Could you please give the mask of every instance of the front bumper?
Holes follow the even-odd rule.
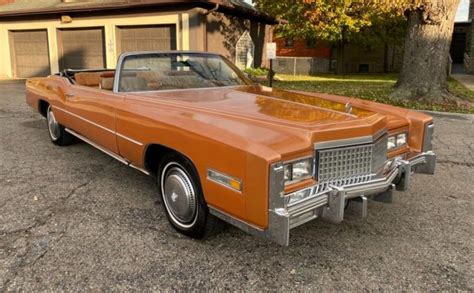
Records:
[[[407,190],[410,184],[410,179],[414,173],[430,174],[434,174],[436,159],[436,155],[431,150],[424,153],[408,156],[403,159],[395,160],[394,166],[384,177],[361,183],[343,186],[341,187],[331,186],[327,189],[321,192],[312,194],[304,200],[291,204],[285,204],[285,199],[282,193],[277,191],[282,189],[278,183],[282,181],[283,169],[281,164],[276,164],[272,166],[272,173],[270,181],[270,197],[269,224],[267,229],[256,233],[284,246],[289,245],[289,237],[291,229],[303,224],[316,218],[322,218],[335,223],[343,221],[345,207],[347,200],[355,199],[361,208],[362,216],[365,216],[367,211],[367,199],[371,197],[376,200],[387,201],[391,201],[391,195],[394,188],[401,191]]]

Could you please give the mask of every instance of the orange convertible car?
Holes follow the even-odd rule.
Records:
[[[354,204],[363,216],[367,213],[367,199],[390,202],[393,189],[406,190],[414,173],[434,174],[436,158],[431,145],[433,130],[432,118],[422,113],[352,98],[315,93],[278,90],[254,84],[228,60],[216,54],[172,51],[168,52],[135,52],[121,55],[116,70],[69,70],[44,78],[32,78],[27,81],[27,103],[46,118],[52,143],[62,146],[70,144],[77,137],[124,163],[156,178],[166,214],[173,227],[181,233],[197,238],[203,237],[219,218],[255,235],[262,236],[283,245],[288,245],[291,229],[317,218],[342,222],[346,204]]]

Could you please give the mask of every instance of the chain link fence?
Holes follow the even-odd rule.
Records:
[[[281,74],[298,75],[308,75],[320,73],[326,73],[330,72],[331,63],[329,59],[312,57],[278,57],[274,62],[273,70],[277,73]]]

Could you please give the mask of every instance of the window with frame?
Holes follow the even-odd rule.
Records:
[[[316,47],[316,40],[314,39],[307,39],[306,42],[306,44],[308,48],[312,48],[312,49]]]
[[[294,45],[294,40],[292,39],[285,39],[285,47],[290,48],[292,48]]]

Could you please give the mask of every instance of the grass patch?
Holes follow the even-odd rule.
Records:
[[[274,87],[282,89],[307,91],[333,94],[359,98],[393,105],[418,110],[427,110],[448,112],[469,113],[474,113],[474,107],[460,106],[455,103],[444,104],[428,103],[424,103],[413,101],[401,101],[393,99],[389,97],[397,80],[397,74],[380,74],[374,75],[364,74],[342,75],[325,75],[305,76],[278,75],[278,81],[274,81]],[[449,79],[449,90],[455,95],[470,101],[474,101],[474,92],[469,90],[457,81]]]
[[[455,79],[449,76],[448,81],[448,88],[451,93],[470,102],[474,102],[474,91],[470,90],[461,83]]]

